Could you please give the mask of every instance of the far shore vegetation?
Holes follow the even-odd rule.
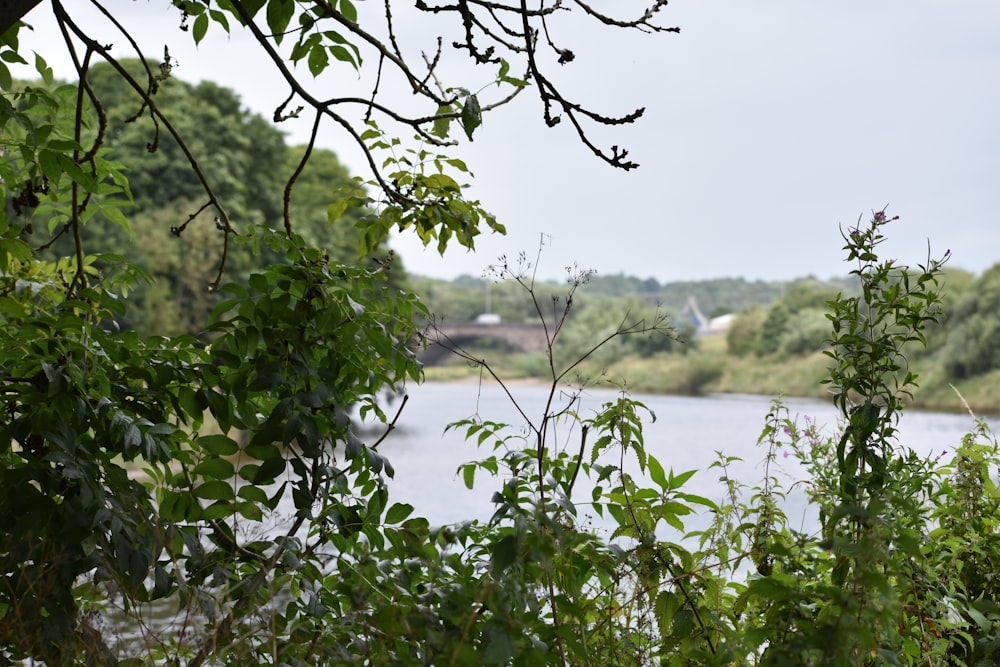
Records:
[[[581,367],[582,375],[589,377],[602,373],[611,383],[627,378],[631,391],[658,394],[697,395],[728,393],[830,398],[829,387],[822,383],[830,367],[827,303],[839,294],[852,295],[857,289],[849,280],[821,280],[811,277],[785,283],[729,279],[665,284],[621,275],[595,276],[577,294],[579,305],[561,334],[571,343],[617,327],[625,317],[649,317],[659,303],[677,329],[677,338],[646,339],[642,349],[634,348],[644,339],[632,337],[632,348],[620,346],[602,352]],[[927,348],[912,347],[910,370],[919,376],[909,406],[919,409],[999,415],[1000,407],[1000,264],[979,276],[954,268],[944,272],[944,320],[927,334]],[[518,311],[515,300],[507,297],[508,286],[466,276],[452,281],[410,277],[432,312],[438,313],[446,323],[473,319],[485,309],[484,295],[489,291],[490,309],[507,322],[532,321],[531,313]],[[546,372],[541,355],[520,352],[493,340],[483,339],[467,345],[468,351],[504,372],[506,377],[543,378]],[[425,367],[428,381],[450,381],[479,376],[478,367],[454,356],[442,363]],[[692,305],[708,320],[729,314],[727,328],[709,333],[697,331]],[[560,286],[551,284],[554,295]]]

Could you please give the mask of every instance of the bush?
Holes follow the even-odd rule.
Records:
[[[767,311],[763,306],[755,305],[737,314],[726,334],[727,349],[730,354],[737,356],[745,356],[755,351],[756,342],[760,331],[767,316]]]
[[[792,355],[801,355],[824,349],[827,345],[830,323],[827,317],[825,309],[813,308],[808,308],[794,314],[787,322],[785,331],[781,338],[779,348],[782,353]]]
[[[791,314],[787,306],[779,301],[770,307],[754,341],[754,352],[760,357],[780,351],[782,339],[787,329]]]
[[[963,294],[955,308],[943,353],[947,372],[956,379],[966,379],[1000,367],[1000,263],[986,272]]]

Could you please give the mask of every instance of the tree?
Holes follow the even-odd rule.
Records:
[[[771,306],[767,311],[767,316],[763,321],[756,337],[754,349],[757,355],[761,356],[777,352],[781,346],[781,341],[787,330],[791,314],[788,308],[783,302],[779,301]]]
[[[538,589],[536,579],[518,580],[510,566],[509,525],[437,531],[387,495],[392,463],[356,432],[347,412],[352,405],[394,427],[375,398],[421,377],[413,348],[427,311],[412,297],[387,281],[393,258],[358,268],[310,244],[297,219],[296,185],[310,183],[317,131],[279,180],[240,161],[248,154],[285,155],[274,135],[259,120],[242,118],[239,102],[218,85],[171,86],[171,57],[154,66],[104,4],[96,4],[123,39],[116,50],[93,38],[63,1],[50,1],[61,36],[77,67],[77,83],[56,83],[42,53],[33,58],[41,83],[15,84],[5,63],[27,61],[16,22],[33,3],[4,6],[0,42],[0,185],[6,201],[0,236],[0,659],[40,659],[49,664],[112,664],[122,656],[83,609],[121,608],[146,635],[148,657],[190,664],[332,664],[362,655],[372,664],[466,664],[476,656],[502,664],[515,650],[506,619],[528,616],[549,642],[564,647],[558,623],[532,612],[515,592]],[[251,34],[288,83],[289,95],[276,100],[275,120],[300,112],[337,127],[366,154],[371,174],[328,195],[327,221],[356,220],[360,248],[375,253],[393,229],[415,231],[425,244],[473,246],[479,232],[504,228],[458,184],[469,168],[446,152],[463,133],[470,141],[486,112],[534,90],[546,124],[568,121],[585,147],[614,168],[633,169],[626,150],[595,145],[586,127],[634,122],[642,109],[613,118],[571,101],[554,83],[550,67],[571,62],[575,54],[555,40],[565,7],[471,1],[451,5],[417,2],[417,11],[443,23],[455,19],[462,35],[455,49],[494,74],[496,93],[446,82],[442,42],[421,62],[399,50],[391,3],[381,15],[363,16],[349,0],[174,1],[180,26],[199,42],[209,29]],[[222,295],[207,326],[211,346],[185,335],[147,336],[117,328],[128,319],[125,296],[149,273],[115,252],[94,252],[106,221],[155,243],[151,227],[172,214],[165,207],[188,201],[167,231],[204,251],[213,248],[191,230],[218,234],[216,258],[182,257],[179,266]],[[313,76],[337,68],[371,82],[370,96],[324,99],[292,70],[299,63]],[[628,20],[605,15],[579,1],[571,11],[615,28],[662,32],[655,15],[667,3],[657,0]],[[162,634],[149,628],[148,604],[168,599],[196,632]],[[147,147],[164,182],[129,184],[130,146]],[[393,107],[382,91],[393,76],[414,93],[404,108]],[[199,102],[178,118],[167,113],[173,94],[192,94]],[[282,496],[292,499],[294,517],[263,529]],[[519,654],[541,663],[546,655],[525,635],[516,638]],[[470,543],[485,546],[470,565],[451,548]],[[46,259],[41,250],[68,240],[65,256]],[[257,265],[237,266],[235,246],[244,246]],[[241,147],[243,152],[212,151],[212,139]],[[245,271],[246,282],[226,282],[227,267]],[[192,124],[210,130],[209,138],[189,136]],[[428,607],[428,590],[446,596]]]
[[[954,378],[963,379],[978,375],[1000,368],[1000,290],[1000,265],[996,265],[984,273],[964,292],[956,305],[947,335],[947,341],[942,352],[948,373]]]
[[[738,356],[746,356],[755,350],[758,337],[768,314],[767,310],[761,306],[755,305],[740,312],[735,318],[726,334],[728,353]]]
[[[118,75],[108,63],[97,63],[89,72],[88,83],[103,102],[107,126],[107,146],[129,165],[129,184],[135,205],[130,210],[130,230],[98,214],[87,223],[93,230],[87,249],[94,254],[119,253],[154,276],[156,285],[138,285],[129,297],[128,319],[119,324],[147,334],[201,333],[219,296],[207,290],[223,243],[207,212],[184,227],[184,233],[173,233],[197,206],[201,186],[195,174],[183,164],[183,149],[171,135],[158,137],[156,151],[147,150],[151,137],[156,136],[155,125],[146,117],[135,117],[143,102],[140,96],[118,85]],[[208,81],[195,85],[172,78],[162,81],[157,96],[160,110],[186,140],[188,150],[211,157],[205,166],[218,176],[218,193],[228,202],[230,215],[245,225],[281,226],[283,173],[292,174],[304,150],[286,146],[282,133],[258,115],[247,113],[235,92]],[[310,245],[323,248],[336,262],[358,263],[361,231],[355,226],[366,211],[351,208],[332,224],[328,219],[329,192],[351,184],[351,177],[332,152],[316,148],[297,181],[296,196],[290,211],[296,222],[296,230]],[[236,244],[228,254],[228,279],[245,282],[249,270],[260,263],[246,244]],[[71,255],[73,240],[64,234],[47,249],[45,257]],[[144,70],[142,62],[124,59],[120,64],[134,77]],[[406,277],[399,261],[391,275],[397,285]]]

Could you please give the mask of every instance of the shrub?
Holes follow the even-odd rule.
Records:
[[[767,309],[757,304],[739,313],[734,319],[726,335],[727,349],[730,354],[737,356],[745,356],[755,351],[756,342],[760,331],[767,316]]]

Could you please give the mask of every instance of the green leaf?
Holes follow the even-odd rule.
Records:
[[[506,60],[501,59],[500,64],[500,68],[498,74],[497,82],[498,88],[503,82],[514,86],[518,88],[522,88],[527,86],[528,82],[524,80],[508,76],[510,65]]]
[[[253,481],[255,484],[262,485],[272,483],[278,475],[285,471],[286,463],[285,459],[278,457],[266,461],[261,464]]]
[[[216,10],[210,10],[210,14],[213,20],[221,25],[226,32],[229,33],[230,29],[228,21],[224,13],[220,11]]]
[[[662,490],[667,490],[668,485],[664,471],[661,465],[655,457],[649,456],[647,463],[648,472],[651,480],[659,486]]]
[[[447,138],[449,131],[450,125],[453,119],[449,117],[440,117],[452,113],[454,112],[450,106],[442,105],[437,108],[436,115],[439,116],[434,122],[432,132],[436,136],[443,138]]]
[[[514,535],[506,535],[497,542],[491,550],[493,563],[494,572],[502,572],[507,569],[515,563],[517,559],[518,549],[518,538]]]
[[[46,85],[51,87],[54,81],[53,72],[41,55],[35,53],[35,68]]]
[[[267,505],[268,499],[266,492],[259,487],[250,485],[245,485],[240,487],[237,493],[237,497],[254,502],[256,502]]]
[[[59,184],[62,174],[62,170],[59,165],[58,154],[48,149],[44,149],[38,152],[38,161],[39,167],[43,174],[52,184]]]
[[[214,457],[203,459],[193,470],[194,474],[217,479],[230,479],[235,473],[235,469],[232,463],[226,459]]]
[[[101,209],[102,214],[111,222],[115,223],[128,234],[131,239],[132,231],[130,223],[120,209],[112,206],[106,206]]]
[[[482,124],[481,111],[478,99],[475,94],[470,94],[465,99],[462,110],[461,117],[461,123],[470,141],[473,141],[473,132]]]
[[[474,463],[464,464],[462,468],[463,472],[463,480],[466,487],[471,490],[474,486],[475,471],[476,467]]]
[[[669,477],[669,486],[672,490],[680,488],[683,484],[689,480],[692,476],[696,474],[697,470],[692,470],[681,473],[675,476],[671,469]]]
[[[259,10],[264,7],[266,0],[243,0],[243,7],[251,18],[255,17]]]
[[[318,76],[328,66],[329,60],[327,50],[318,44],[310,51],[307,63],[310,71],[313,76]]]
[[[236,454],[239,450],[238,444],[232,439],[224,435],[218,434],[199,437],[196,441],[196,445],[206,452],[218,456],[228,456]]]
[[[218,480],[213,480],[204,483],[195,488],[194,493],[196,497],[213,500],[230,500],[234,499],[235,495],[232,487],[229,483]]]
[[[395,503],[390,507],[385,516],[384,523],[391,524],[399,523],[406,519],[413,511],[413,506],[405,503]]]
[[[281,452],[274,444],[268,443],[263,444],[252,444],[246,447],[244,451],[248,456],[261,461],[269,460],[281,457]]]
[[[252,521],[263,521],[263,513],[259,506],[253,502],[245,501],[236,504],[236,510],[245,518]]]
[[[209,21],[209,17],[207,13],[202,13],[195,19],[192,30],[192,35],[196,44],[199,44],[202,40],[207,32]]]
[[[228,502],[224,500],[219,500],[203,510],[202,519],[208,521],[225,519],[231,516],[235,510],[232,502]]]
[[[354,5],[348,0],[340,0],[340,12],[346,19],[352,22],[357,22],[357,11]]]
[[[342,46],[333,45],[328,48],[330,53],[337,60],[351,64],[356,69],[358,69],[358,64],[350,51]]]
[[[238,476],[249,482],[253,483],[260,469],[260,464],[250,463],[239,466]]]
[[[515,653],[515,646],[513,641],[509,635],[498,628],[493,626],[489,626],[484,634],[486,635],[486,640],[481,659],[483,665],[495,665],[508,664]]]
[[[327,224],[331,225],[341,218],[346,210],[350,201],[348,197],[343,197],[330,204],[327,209]]]
[[[283,39],[286,30],[294,13],[295,3],[291,0],[269,0],[267,7],[267,24],[276,43],[280,44]]]

